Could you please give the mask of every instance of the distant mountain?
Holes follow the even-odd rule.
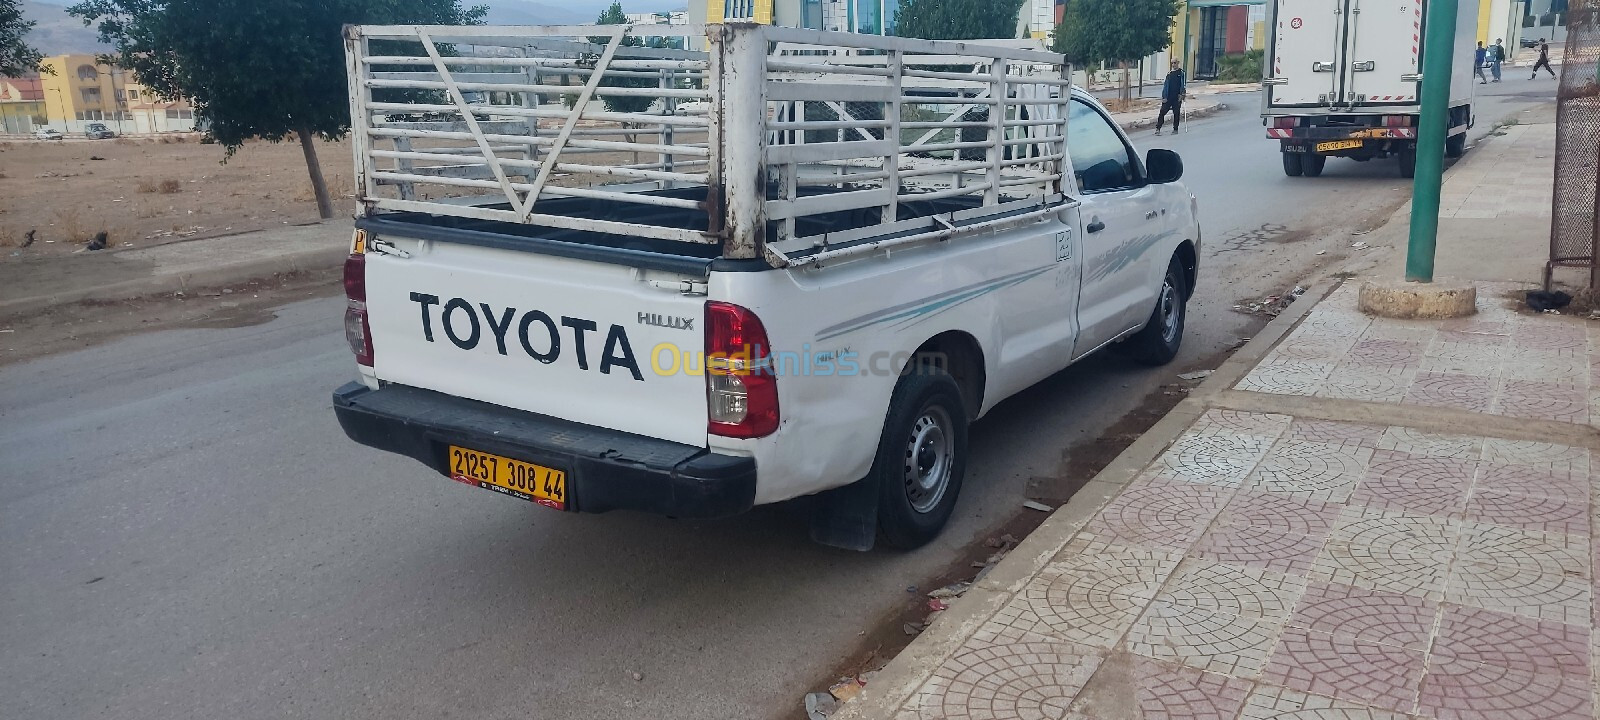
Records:
[[[37,24],[26,36],[26,42],[47,56],[74,53],[99,53],[110,52],[111,48],[99,42],[97,29],[85,27],[82,20],[68,15],[63,6],[28,0],[21,0],[20,7],[23,17]]]

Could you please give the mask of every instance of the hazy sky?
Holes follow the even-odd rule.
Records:
[[[686,5],[686,0],[628,0],[622,4],[628,12],[645,12],[684,9]],[[611,4],[611,0],[547,0],[543,4],[578,11],[593,11],[596,15]],[[36,0],[39,2],[56,5],[70,5],[78,0]],[[499,2],[509,6],[519,5],[522,0],[497,0]],[[477,4],[484,4],[483,0],[464,0],[463,5],[470,6]]]

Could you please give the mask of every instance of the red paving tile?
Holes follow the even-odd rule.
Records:
[[[1420,373],[1409,390],[1403,403],[1417,405],[1461,409],[1483,412],[1488,410],[1494,387],[1494,380],[1482,377],[1434,373]]]
[[[1290,626],[1284,630],[1276,650],[1263,673],[1263,681],[1335,698],[1360,701],[1395,711],[1409,711],[1414,704],[1424,667],[1424,654],[1419,651],[1326,634]]]
[[[1413,596],[1360,588],[1334,583],[1312,582],[1308,586],[1289,621],[1289,625],[1303,627],[1339,636],[1352,637],[1417,650],[1427,648],[1438,606],[1437,602]]]
[[[1474,608],[1447,605],[1440,622],[1439,633],[1432,650],[1435,658],[1487,664],[1509,669],[1532,672],[1566,672],[1589,676],[1590,628]]]
[[[1590,535],[1590,522],[1587,501],[1569,501],[1545,497],[1532,497],[1490,490],[1475,490],[1467,502],[1466,519],[1497,525],[1568,534]]]
[[[1194,556],[1211,560],[1273,570],[1282,573],[1302,575],[1308,573],[1325,539],[1325,534],[1308,535],[1255,526],[1217,524],[1204,533],[1191,551]]]
[[[1360,484],[1350,499],[1350,504],[1427,515],[1458,515],[1465,504],[1468,492],[1467,484],[1454,480],[1435,482],[1422,477],[1410,477],[1394,475],[1382,475],[1374,477],[1369,475]]]
[[[1160,480],[1151,480],[1137,487],[1130,486],[1104,508],[1086,527],[1086,531],[1115,543],[1182,549],[1192,545],[1227,500],[1230,490],[1200,484]]]
[[[1421,685],[1417,710],[1422,715],[1443,720],[1593,720],[1593,703],[1589,677],[1557,672],[1538,673],[1497,667],[1493,665],[1435,658],[1430,665]]]
[[[1477,462],[1453,458],[1430,456],[1390,451],[1382,451],[1375,454],[1366,472],[1367,477],[1386,476],[1435,484],[1458,484],[1465,489],[1472,483],[1477,467]]]
[[[1256,527],[1284,532],[1312,535],[1324,535],[1331,529],[1340,509],[1340,505],[1324,502],[1268,493],[1241,491],[1228,503],[1219,519],[1223,523]]]
[[[1129,673],[1106,663],[1091,681],[1073,707],[1073,718],[1113,718],[1126,716],[1125,701],[1130,679],[1137,706],[1137,716],[1142,720],[1231,720],[1236,717],[1251,687],[1251,682],[1134,656],[1130,660],[1133,669]]]

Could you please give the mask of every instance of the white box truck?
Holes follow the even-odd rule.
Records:
[[[1345,157],[1360,161],[1389,157],[1398,158],[1402,177],[1413,177],[1420,112],[1421,58],[1426,20],[1427,0],[1268,0],[1269,36],[1263,71],[1263,120],[1268,138],[1278,140],[1287,176],[1320,176],[1328,157]],[[1465,152],[1467,131],[1473,122],[1474,59],[1477,25],[1477,2],[1460,3],[1450,82],[1450,119],[1446,151],[1453,158]]]
[[[345,432],[359,443],[412,457],[458,482],[569,512],[642,511],[678,517],[718,517],[801,496],[818,495],[814,539],[864,550],[879,532],[887,545],[910,547],[929,541],[951,515],[968,461],[967,426],[1001,401],[1104,347],[1150,365],[1168,362],[1179,349],[1202,248],[1194,196],[1181,184],[1182,161],[1168,149],[1139,154],[1102,106],[1071,84],[1064,57],[1034,50],[750,25],[713,25],[682,30],[710,36],[706,53],[644,47],[621,25],[560,27],[351,27],[347,35],[359,216],[345,272],[346,328],[358,379],[334,392],[334,409]],[[403,479],[371,477],[369,487],[404,493]]]

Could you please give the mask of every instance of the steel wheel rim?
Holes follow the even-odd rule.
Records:
[[[919,514],[926,514],[939,504],[948,487],[954,454],[952,426],[949,415],[942,407],[927,407],[914,422],[906,438],[902,459],[904,491],[911,508]]]
[[[1158,306],[1162,325],[1162,338],[1165,343],[1170,344],[1175,341],[1178,333],[1178,319],[1180,304],[1177,298],[1177,290],[1169,277],[1164,281]]]

